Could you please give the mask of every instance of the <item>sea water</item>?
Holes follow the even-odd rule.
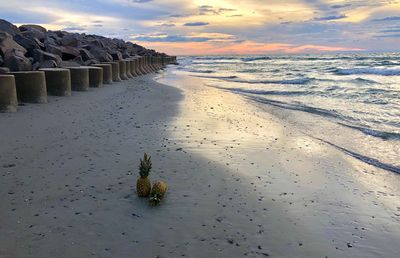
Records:
[[[253,56],[188,56],[179,58],[180,65],[176,69],[190,76],[201,77],[204,81],[205,87],[211,87],[241,95],[254,104],[265,106],[266,110],[294,125],[307,134],[331,145],[347,154],[371,165],[394,172],[400,173],[400,53],[381,53],[379,54],[346,54],[324,55],[275,55]]]

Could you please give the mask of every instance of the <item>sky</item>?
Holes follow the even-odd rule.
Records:
[[[109,37],[121,38],[171,55],[211,55],[234,54],[277,54],[320,53],[347,51],[400,51],[400,0],[229,0],[68,0],[0,0],[0,17],[18,25],[30,23],[39,24],[51,30],[65,30],[71,32],[97,34]]]

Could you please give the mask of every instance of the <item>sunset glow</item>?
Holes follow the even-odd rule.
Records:
[[[74,32],[100,34],[106,36],[120,38],[171,54],[178,55],[231,54],[296,53],[354,51],[392,51],[400,49],[400,2],[385,0],[380,1],[296,0],[283,1],[273,0],[260,2],[256,0],[239,1],[227,0],[193,0],[189,1],[175,0],[129,0],[61,1],[37,0],[39,1],[0,1],[0,14],[2,18],[17,24],[32,23],[40,24],[52,30],[65,30]]]

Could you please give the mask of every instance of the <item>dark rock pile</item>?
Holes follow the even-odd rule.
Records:
[[[0,73],[5,73],[9,71],[24,71],[37,70],[41,68],[49,68],[79,66],[86,66],[111,61],[120,60],[134,56],[168,57],[163,53],[159,53],[153,50],[147,49],[139,45],[124,41],[120,39],[112,39],[100,36],[75,33],[71,33],[64,31],[49,31],[42,27],[37,25],[22,25],[19,28],[7,21],[0,19]]]

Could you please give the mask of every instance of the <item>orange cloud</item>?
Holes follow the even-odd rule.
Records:
[[[351,48],[330,46],[318,45],[302,45],[300,46],[291,44],[279,43],[259,43],[252,41],[244,41],[244,42],[219,45],[212,42],[133,42],[142,45],[147,48],[157,49],[157,51],[164,52],[170,55],[245,55],[260,55],[270,53],[288,53],[292,54],[297,53],[309,53],[328,52],[351,51],[359,51],[364,50],[359,48]]]

